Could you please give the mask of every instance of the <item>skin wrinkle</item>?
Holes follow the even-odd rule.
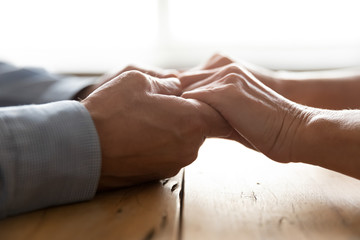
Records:
[[[272,144],[268,150],[266,152],[265,150],[265,155],[270,156],[276,145],[278,145],[279,138],[281,134],[284,129],[284,126],[286,115],[285,113],[284,116],[283,115],[282,120],[278,131],[277,132]]]
[[[285,140],[283,141],[284,143],[286,138],[287,140],[285,141],[289,141],[292,145],[293,144],[293,140],[296,136],[297,131],[301,125],[301,120],[300,123],[295,126],[295,132],[292,134],[288,134],[290,130],[294,127],[294,124],[299,118],[300,120],[303,119],[298,117],[301,116],[302,113],[300,111],[292,110],[295,108],[290,108],[289,111],[288,115],[292,114],[292,112],[295,112],[295,114],[291,116],[291,120],[289,126],[286,128],[283,139]],[[285,159],[285,161],[290,162],[292,162],[291,161],[290,157],[289,159]],[[289,151],[290,153],[292,148],[290,144]],[[289,138],[291,139],[288,139]],[[286,154],[285,155],[286,157]]]
[[[297,162],[294,158],[294,150],[297,146],[298,145],[294,144],[296,138],[302,137],[298,135],[300,134],[300,126],[305,126],[305,129],[308,124],[309,119],[311,119],[312,115],[311,111],[308,111],[308,107],[304,106],[303,111],[299,113],[299,115],[297,118],[301,120],[301,122],[295,130],[290,142],[290,145],[289,150],[290,148],[288,160],[290,162]],[[301,113],[304,116],[300,117]]]

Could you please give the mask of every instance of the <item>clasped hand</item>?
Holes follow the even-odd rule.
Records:
[[[352,172],[351,164],[339,166],[335,159],[327,158],[328,162],[318,162],[328,150],[315,147],[318,139],[314,138],[323,128],[323,123],[328,124],[325,117],[321,117],[325,111],[296,103],[284,97],[269,87],[270,83],[275,83],[271,73],[262,71],[251,71],[242,64],[220,55],[214,55],[202,66],[183,72],[157,69],[153,70],[130,66],[116,73],[105,76],[99,84],[88,90],[91,94],[82,102],[89,111],[92,117],[99,135],[102,153],[102,165],[99,189],[110,189],[173,176],[182,168],[195,160],[199,149],[206,137],[219,137],[235,140],[250,148],[261,152],[277,162],[306,162],[313,163],[351,175],[357,176],[358,172]]]
[[[89,111],[93,120],[99,136],[102,154],[102,165],[99,186],[100,190],[126,186],[148,181],[174,176],[181,168],[189,164],[196,159],[198,150],[207,137],[232,137],[234,131],[218,112],[205,103],[195,100],[180,97],[183,91],[181,81],[175,75],[141,69],[133,67],[128,67],[119,73],[105,78],[87,98],[81,101]]]

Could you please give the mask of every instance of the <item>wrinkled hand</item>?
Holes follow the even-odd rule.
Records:
[[[181,96],[188,99],[196,99],[206,103],[218,111],[243,138],[255,148],[271,158],[280,161],[291,161],[292,146],[300,141],[299,135],[306,126],[307,117],[311,114],[308,109],[285,98],[263,84],[246,69],[236,64],[232,63],[224,66],[219,69],[205,78],[199,80],[194,77],[186,79],[186,84],[190,90]]]
[[[160,79],[135,71],[127,71],[104,84],[93,92],[82,102],[89,111],[92,117],[99,135],[102,153],[102,165],[99,189],[106,189],[131,185],[147,181],[173,176],[183,167],[189,164],[196,159],[198,150],[206,137],[226,137],[232,134],[232,129],[224,119],[213,109],[206,104],[198,101],[177,97],[182,94],[180,81],[175,78]]]
[[[229,67],[233,66],[237,67],[242,65],[230,58],[221,54],[215,54],[208,59],[205,63],[201,65],[180,73],[178,75],[182,85],[183,92],[194,90],[211,82],[219,76],[223,75],[222,70]],[[241,143],[245,146],[252,149],[257,150],[253,145],[234,129],[233,134],[227,138],[237,141]]]

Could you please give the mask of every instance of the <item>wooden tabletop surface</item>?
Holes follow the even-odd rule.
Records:
[[[26,239],[30,240],[61,239],[132,239],[136,240],[165,239],[175,240],[212,239],[328,239],[360,239],[360,181],[325,169],[304,164],[280,164],[270,160],[261,154],[248,149],[235,142],[216,139],[208,139],[200,150],[198,159],[175,177],[158,182],[145,184],[116,191],[99,194],[91,201],[46,209],[13,217],[0,221],[0,240]]]

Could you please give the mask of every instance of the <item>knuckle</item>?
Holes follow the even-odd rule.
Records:
[[[223,83],[228,90],[243,89],[245,89],[249,87],[249,83],[247,82],[248,80],[241,75],[239,74],[231,73],[227,75],[222,79],[222,81]]]
[[[241,91],[243,88],[243,84],[239,82],[229,82],[225,84],[224,84],[223,88],[220,90],[223,91],[225,94],[230,95],[238,95],[239,91]]]
[[[213,55],[221,59],[226,60],[233,61],[231,59],[224,54],[222,53],[216,53]]]
[[[137,70],[130,70],[125,73],[127,77],[132,77],[136,78],[134,77],[138,78],[145,77],[143,73]]]
[[[230,73],[228,74],[223,78],[223,82],[226,84],[238,84],[236,83],[241,82],[241,78],[238,74],[234,73]]]
[[[124,69],[124,71],[128,71],[135,70],[137,69],[135,65],[131,64],[127,65]]]
[[[169,72],[163,75],[164,78],[179,78],[180,74],[175,70],[173,72]]]
[[[121,70],[120,73],[123,73],[134,70],[139,70],[139,67],[133,64],[130,64],[128,65]]]
[[[220,53],[215,53],[209,58],[212,59],[216,59],[224,56]]]
[[[235,63],[231,63],[227,65],[226,64],[225,71],[228,73],[234,73],[241,74],[242,72],[241,68],[236,64]]]
[[[227,65],[226,66],[224,69],[226,73],[231,74],[229,73],[234,73],[238,75],[245,75],[247,74],[247,70],[241,65],[237,63],[231,63]]]
[[[239,91],[239,89],[238,85],[232,84],[227,84],[226,87],[225,85],[223,90],[226,94],[231,95],[238,95]]]
[[[221,55],[222,60],[228,62],[233,63],[233,60],[228,57],[224,55]]]
[[[139,87],[148,85],[149,81],[146,75],[136,70],[131,70],[124,73],[123,72],[122,82],[126,84],[130,84],[132,85],[139,86]]]
[[[212,102],[212,97],[216,97],[219,93],[220,95],[222,91],[221,88],[216,88],[214,89],[207,89],[206,92],[202,93],[204,96],[208,97],[208,98],[209,104],[211,100]]]
[[[215,53],[210,59],[215,59],[217,62],[226,64],[228,63],[232,63],[233,61],[233,60],[223,54],[219,53]]]

